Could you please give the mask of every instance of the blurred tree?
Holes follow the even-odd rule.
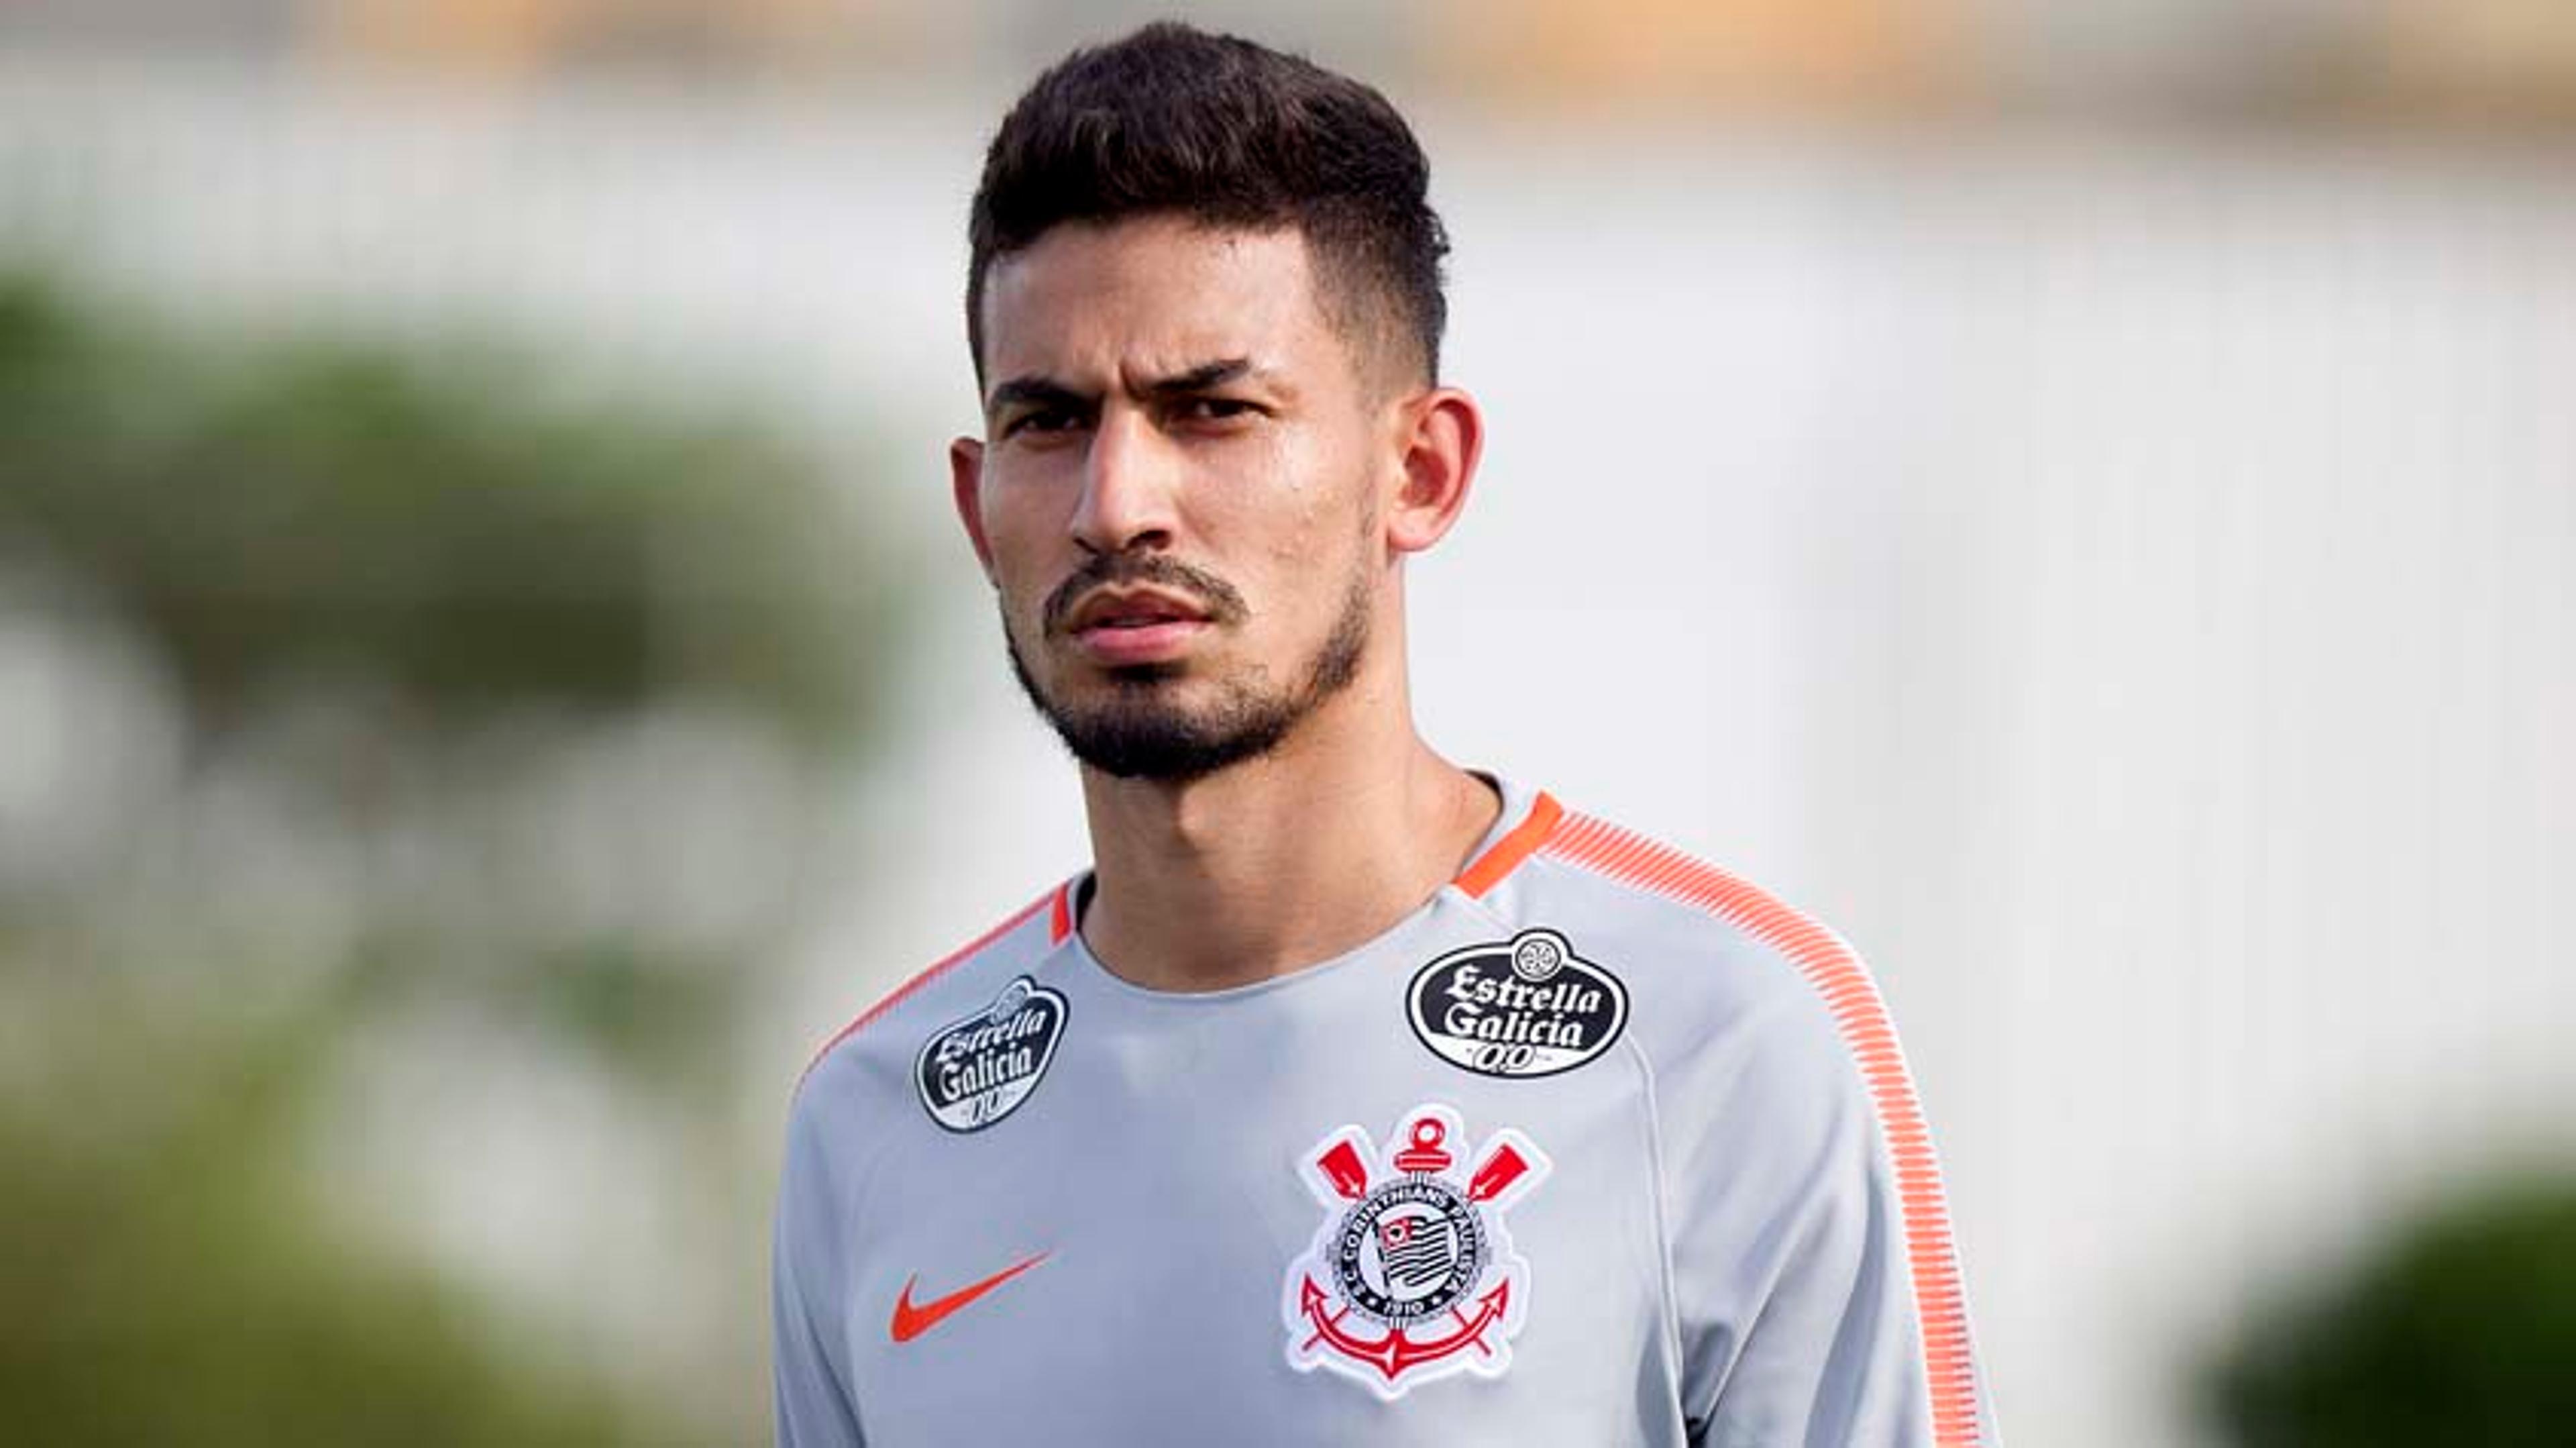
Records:
[[[2411,1226],[2340,1278],[2270,1312],[2249,1326],[2205,1376],[2209,1404],[2230,1440],[2249,1448],[2362,1448],[2454,1444],[2493,1448],[2547,1448],[2576,1439],[2576,1212],[2576,1177],[2500,1182]]]
[[[667,694],[720,693],[826,744],[849,741],[877,672],[842,642],[875,602],[853,529],[811,461],[737,422],[550,401],[543,372],[499,355],[428,361],[342,341],[215,347],[114,332],[28,279],[0,277],[0,540],[36,548],[149,633],[206,727],[220,728],[312,679],[359,676],[396,694],[424,729],[443,733],[495,713],[552,704],[578,709],[630,709]]]
[[[27,272],[0,272],[0,725],[56,711],[71,751],[34,769],[98,784],[138,773],[131,759],[76,760],[135,731],[86,728],[24,659],[121,655],[146,679],[110,712],[160,711],[176,757],[151,788],[51,790],[28,769],[0,770],[0,1284],[0,1414],[13,1441],[79,1444],[690,1442],[754,1432],[763,1405],[740,1369],[763,1348],[737,1263],[672,1266],[757,1232],[766,1186],[733,1104],[744,964],[774,955],[796,922],[800,860],[888,694],[892,563],[820,463],[770,429],[711,407],[587,394],[533,358],[488,347],[423,357],[347,339],[204,337],[109,317]],[[333,1120],[406,1040],[434,1073],[590,1072],[653,1127],[667,1181],[586,1180],[596,1160],[568,1151],[542,1191],[652,1198],[681,1239],[657,1247],[665,1351],[709,1365],[701,1380],[596,1377],[565,1353],[505,1345],[492,1306],[442,1275],[389,1224],[353,1224],[332,1142],[383,1136],[383,1122]],[[111,810],[74,868],[45,867],[65,812]],[[479,1162],[405,1160],[413,1173],[473,1174]]]

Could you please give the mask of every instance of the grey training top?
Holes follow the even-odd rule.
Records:
[[[1283,978],[1203,995],[1144,991],[1106,972],[1074,928],[1088,877],[1068,881],[851,1023],[810,1066],[794,1102],[774,1236],[777,1439],[790,1448],[910,1448],[968,1441],[1081,1445],[1197,1444],[1978,1445],[1995,1443],[1931,1141],[1885,1009],[1856,956],[1828,931],[1731,876],[1504,781],[1504,814],[1460,878],[1366,946]]]

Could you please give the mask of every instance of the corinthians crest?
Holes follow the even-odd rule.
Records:
[[[1504,1372],[1528,1307],[1528,1264],[1513,1251],[1501,1210],[1536,1186],[1549,1172],[1549,1159],[1520,1132],[1503,1128],[1472,1153],[1457,1110],[1428,1103],[1405,1113],[1383,1158],[1360,1126],[1345,1126],[1315,1145],[1298,1169],[1328,1213],[1311,1247],[1287,1272],[1284,1306],[1289,1363],[1301,1372],[1327,1367],[1364,1383],[1383,1398],[1396,1398],[1417,1384],[1465,1370],[1492,1377]]]

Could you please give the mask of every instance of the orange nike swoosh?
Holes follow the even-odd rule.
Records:
[[[899,1343],[911,1341],[952,1314],[1024,1272],[1042,1263],[1050,1254],[1042,1252],[956,1291],[917,1305],[910,1299],[918,1274],[907,1279],[895,1305],[890,1323],[892,1341]]]

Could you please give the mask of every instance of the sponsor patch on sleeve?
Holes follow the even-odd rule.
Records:
[[[1629,1010],[1626,985],[1603,967],[1578,957],[1564,934],[1534,927],[1505,942],[1483,943],[1445,954],[1419,969],[1407,993],[1407,1013],[1416,1036],[1435,1054],[1461,1069],[1496,1078],[1544,1077],[1575,1069],[1602,1055],[1624,1030]]]

